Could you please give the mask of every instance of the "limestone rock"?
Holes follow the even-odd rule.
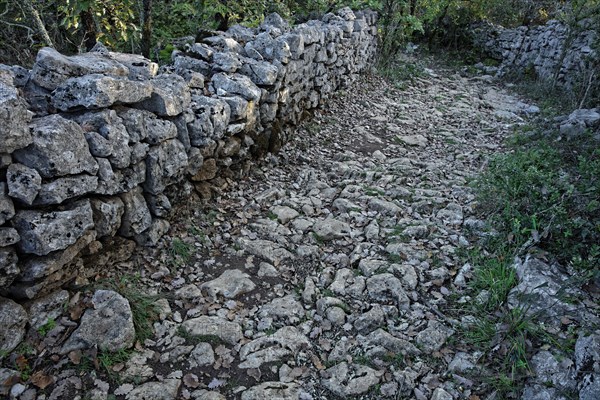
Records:
[[[273,242],[266,240],[252,240],[244,238],[240,238],[238,242],[243,249],[250,254],[252,254],[263,258],[272,263],[279,262],[286,259],[293,259],[294,257],[292,253]]]
[[[31,124],[31,129],[34,140],[32,144],[24,149],[18,150],[13,154],[15,159],[25,165],[38,171],[42,177],[49,178],[86,172],[93,175],[98,171],[98,165],[90,153],[89,148],[81,127],[76,123],[55,114],[33,120]]]
[[[13,245],[20,241],[20,236],[15,228],[7,227],[0,227],[0,247],[5,247]]]
[[[265,382],[244,391],[241,396],[241,400],[262,400],[267,399],[290,400],[294,400],[299,399],[299,389],[296,383],[272,382]]]
[[[86,232],[72,245],[61,251],[55,252],[46,256],[29,258],[25,261],[21,268],[22,270],[18,280],[21,282],[32,282],[55,273],[71,262],[81,251],[96,239],[96,231],[92,230]]]
[[[213,335],[217,336],[222,340],[232,345],[237,344],[243,337],[242,330],[240,325],[215,316],[202,316],[197,318],[191,319],[183,322],[181,326],[188,334],[199,336],[204,336]]]
[[[261,97],[261,90],[246,76],[238,74],[232,74],[218,73],[212,76],[211,84],[215,93],[220,96],[231,95],[238,95],[249,101],[253,101],[257,104]]]
[[[337,220],[332,218],[327,219],[318,221],[313,225],[313,232],[317,235],[324,240],[338,239],[351,236],[351,229],[350,225],[342,221]]]
[[[142,194],[142,190],[139,186],[134,189],[120,196],[124,206],[124,213],[122,219],[121,226],[118,233],[126,237],[131,237],[144,231],[150,227],[152,222],[152,218],[145,200]]]
[[[190,354],[189,361],[190,368],[201,367],[213,365],[215,361],[215,357],[214,352],[212,346],[208,343],[202,342],[198,343]]]
[[[292,295],[288,295],[283,297],[274,299],[269,303],[266,304],[261,307],[258,314],[262,318],[270,318],[283,320],[290,324],[293,324],[299,321],[305,315],[305,311],[301,303]]]
[[[96,190],[98,186],[98,178],[95,176],[91,176],[84,174],[80,175],[64,177],[58,178],[52,181],[43,184],[36,199],[35,198],[34,204],[39,205],[61,204],[66,200],[71,198],[78,197]]]
[[[364,365],[350,364],[343,362],[329,368],[323,372],[323,378],[321,381],[325,387],[336,395],[345,398],[351,396],[357,396],[366,392],[379,383],[380,377],[377,371]]]
[[[201,285],[201,290],[205,292],[211,298],[216,300],[220,294],[226,298],[235,298],[242,294],[248,293],[256,288],[256,286],[249,275],[237,269],[224,271],[219,277],[210,281],[206,282]]]
[[[107,198],[95,198],[90,200],[93,212],[93,218],[95,227],[98,237],[109,236],[114,236],[121,224],[121,218],[124,213],[124,203],[119,197],[109,197]]]
[[[129,72],[125,66],[101,53],[92,52],[74,56],[64,56],[52,48],[45,47],[38,52],[36,60],[32,70],[31,77],[34,82],[40,86],[49,90],[53,90],[69,78],[81,76],[88,74],[106,74],[116,76],[126,76]]]
[[[66,341],[61,350],[62,355],[77,349],[84,349],[96,346],[101,350],[113,352],[129,348],[133,345],[135,338],[135,331],[131,309],[128,301],[118,293],[108,290],[97,290],[92,299],[93,309],[87,309],[82,318],[79,326]]]
[[[14,204],[10,197],[7,196],[7,186],[5,182],[0,182],[0,225],[2,225],[9,220],[14,216],[15,212]]]
[[[439,351],[445,343],[448,337],[450,337],[454,332],[453,330],[434,320],[430,320],[426,329],[420,332],[419,333],[416,338],[417,343],[421,346],[424,351],[429,352]]]
[[[32,138],[28,128],[28,125],[31,120],[31,115],[27,108],[27,104],[19,95],[17,90],[12,82],[12,77],[3,71],[0,71],[0,153],[11,153],[16,150],[27,146],[32,142]]]
[[[222,99],[195,95],[192,98],[192,102],[191,106],[196,116],[195,121],[188,124],[188,129],[192,146],[202,146],[207,144],[209,139],[217,140],[223,137],[230,120],[231,111],[228,103]]]
[[[64,290],[59,290],[55,292],[33,301],[29,307],[29,323],[31,328],[37,329],[45,324],[50,320],[57,320],[59,316],[63,313],[63,307],[69,300],[69,293]]]
[[[17,253],[13,247],[0,247],[0,290],[6,289],[13,282],[20,272],[20,270],[17,264],[18,260]]]
[[[13,224],[21,236],[21,240],[18,245],[21,250],[26,253],[40,255],[45,255],[51,252],[65,249],[69,246],[77,241],[85,232],[93,227],[92,211],[89,200],[83,200],[75,203],[67,209],[63,211],[51,211],[45,212],[41,211],[27,210],[19,211],[13,219]]]
[[[157,146],[151,148],[148,154],[146,161],[147,168],[146,179],[144,186],[147,192],[157,195],[163,192],[169,184],[175,183],[183,174],[188,164],[188,156],[182,143],[176,139],[172,139],[164,142]]]
[[[366,283],[367,289],[369,296],[375,300],[384,301],[390,299],[396,302],[397,306],[402,309],[407,309],[409,305],[410,301],[399,279],[389,273],[375,275],[368,279]]]
[[[161,219],[154,219],[150,227],[146,230],[140,234],[134,236],[134,239],[138,245],[142,246],[151,247],[156,246],[161,238],[168,232],[170,228],[170,224],[167,220]]]
[[[22,341],[25,334],[25,329],[28,319],[27,313],[23,307],[13,301],[12,300],[0,297],[0,325],[2,328],[0,331],[0,351],[11,352]]]
[[[7,181],[9,192],[9,196],[20,200],[27,205],[31,205],[41,189],[42,178],[36,170],[19,163],[15,163],[10,165],[9,166],[7,172]]]
[[[302,334],[297,328],[291,326],[287,326],[280,329],[271,336],[263,336],[248,343],[241,347],[240,352],[240,358],[242,362],[237,366],[243,369],[258,368],[263,364],[278,361],[285,357],[297,354],[301,349],[309,347],[310,343],[307,337]]]
[[[130,104],[139,102],[150,97],[152,92],[152,87],[147,81],[133,81],[125,78],[121,78],[97,74],[93,74],[69,79],[59,85],[52,94],[52,102],[53,106],[62,111],[67,111],[80,108],[91,109],[98,109],[108,107],[117,104]]]
[[[136,106],[143,109],[148,110],[161,116],[175,116],[180,114],[190,106],[191,98],[189,88],[184,79],[177,75],[171,75],[163,74],[155,77],[152,81],[152,90],[150,98],[139,103]]]
[[[179,379],[165,379],[164,381],[158,382],[149,382],[141,385],[132,390],[125,396],[126,400],[176,400],[181,382]]]

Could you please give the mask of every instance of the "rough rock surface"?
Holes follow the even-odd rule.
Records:
[[[94,346],[103,351],[114,352],[132,347],[135,337],[135,331],[131,309],[128,300],[114,291],[104,290],[97,290],[92,299],[93,308],[86,311],[77,330],[70,336],[63,346],[61,352],[65,354],[74,350],[90,348]]]

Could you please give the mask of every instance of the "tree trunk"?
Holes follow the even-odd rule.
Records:
[[[142,28],[141,51],[143,56],[149,58],[150,58],[151,41],[152,31],[152,12],[153,0],[142,0],[143,7],[142,14]]]
[[[38,12],[35,8],[30,0],[24,0],[24,3],[28,11],[31,15],[33,19],[35,25],[38,31],[42,37],[46,45],[50,47],[54,47],[53,43],[50,37]]]

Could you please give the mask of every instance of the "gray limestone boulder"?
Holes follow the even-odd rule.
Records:
[[[16,348],[23,339],[25,334],[25,327],[28,321],[28,316],[24,308],[10,299],[0,297],[0,325],[3,329],[0,329],[0,351],[9,352]]]
[[[46,178],[83,173],[85,172],[94,175],[98,170],[98,165],[91,154],[82,129],[76,122],[68,120],[56,114],[36,119],[31,124],[31,131],[33,135],[34,142],[25,148],[17,151],[13,154],[14,158],[21,163],[38,171],[42,177]]]
[[[9,220],[14,216],[15,212],[14,204],[12,200],[7,194],[7,186],[5,182],[0,182],[0,225],[2,225]]]
[[[15,228],[9,227],[0,227],[0,247],[5,247],[13,245],[19,242],[20,236]]]
[[[98,177],[83,174],[81,175],[71,176],[58,178],[42,185],[38,195],[34,202],[35,205],[45,205],[60,204],[64,202],[65,200],[78,197],[96,190],[98,186]]]
[[[257,61],[247,58],[239,69],[239,73],[248,76],[252,82],[260,86],[269,86],[274,85],[278,77],[279,69],[275,65],[268,62],[261,61]]]
[[[171,139],[151,148],[148,153],[146,160],[147,169],[144,187],[147,192],[157,195],[163,192],[167,186],[177,181],[184,173],[188,164],[188,158],[183,144],[176,139]]]
[[[400,309],[406,309],[409,307],[410,301],[404,289],[400,280],[390,273],[385,273],[372,276],[366,281],[367,292],[372,299],[378,301],[386,301],[391,300],[395,302]]]
[[[222,138],[225,133],[231,117],[231,110],[229,104],[222,99],[204,96],[193,96],[191,105],[196,117],[194,122],[188,124],[188,129],[190,140],[192,146],[203,146],[207,144],[208,140],[217,140]]]
[[[47,47],[41,49],[38,53],[31,74],[32,80],[38,85],[49,90],[53,90],[69,78],[82,76],[89,74],[104,74],[116,76],[124,76],[128,75],[129,71],[124,65],[99,52],[92,52],[74,56],[66,56],[61,54],[52,48]]]
[[[17,199],[28,205],[31,205],[41,189],[42,185],[42,178],[36,170],[19,163],[14,163],[9,166],[7,170],[7,183],[10,197]]]
[[[564,316],[582,321],[588,318],[585,309],[570,301],[564,300],[567,296],[571,298],[583,298],[583,293],[571,283],[571,277],[556,263],[548,264],[540,260],[528,257],[523,263],[519,258],[515,260],[513,267],[516,271],[520,283],[510,291],[508,298],[508,304],[511,309],[517,307],[524,307],[528,315],[534,315],[548,325],[557,327],[561,326],[560,318]]]
[[[157,118],[155,114],[145,110],[123,108],[117,112],[122,119],[132,142],[145,141],[151,144],[158,144],[166,140],[178,137],[177,125],[171,121]]]
[[[142,193],[142,188],[138,186],[134,189],[120,196],[124,204],[124,212],[121,226],[118,231],[120,235],[127,237],[132,237],[143,232],[151,226],[152,222],[152,218],[146,202]]]
[[[429,320],[427,328],[417,334],[416,340],[423,350],[429,353],[440,350],[445,343],[448,337],[454,334],[454,330],[434,320]]]
[[[93,220],[98,237],[109,236],[114,236],[117,232],[121,224],[121,219],[125,210],[124,202],[118,197],[107,197],[105,198],[95,198],[90,200],[93,212]]]
[[[46,256],[40,257],[35,257],[27,258],[21,266],[21,272],[18,278],[19,283],[30,283],[40,280],[45,277],[55,274],[54,279],[59,278],[57,272],[61,272],[63,268],[73,261],[82,251],[96,239],[96,232],[92,230],[87,232],[72,245],[61,251],[54,252]],[[25,291],[25,297],[32,298],[41,290],[46,288],[43,283],[34,290]]]
[[[163,74],[157,76],[151,81],[152,87],[151,97],[137,104],[136,107],[143,109],[148,110],[161,116],[175,116],[181,113],[189,107],[191,99],[189,87],[183,78],[177,75],[171,74]]]
[[[256,286],[248,274],[236,269],[231,270],[226,270],[217,278],[202,284],[201,289],[209,297],[216,300],[220,294],[226,298],[235,298],[242,294],[248,293],[256,288]]]
[[[127,67],[129,71],[128,77],[133,80],[140,80],[149,79],[153,77],[157,74],[159,65],[155,63],[139,54],[135,54],[112,52],[108,52],[108,56],[112,59]]]
[[[204,76],[209,76],[211,72],[211,68],[210,64],[206,61],[201,59],[196,58],[187,56],[183,54],[177,54],[174,59],[173,66],[176,72],[181,75],[186,71],[190,71],[201,74]],[[211,53],[211,59],[212,57],[212,51]]]
[[[313,232],[320,238],[324,240],[328,240],[339,239],[351,236],[351,229],[350,225],[345,222],[337,220],[332,218],[326,219],[315,222],[313,228]]]
[[[33,141],[29,130],[28,125],[31,120],[31,114],[27,109],[27,103],[20,97],[18,92],[13,83],[12,75],[5,71],[1,70],[0,73],[0,153],[11,153],[16,150],[27,146]]]
[[[295,400],[300,399],[300,391],[298,385],[292,382],[287,383],[281,382],[264,382],[256,386],[250,388],[242,392],[241,399],[244,400],[262,400],[267,399],[290,400]]]
[[[243,65],[240,59],[239,55],[229,52],[215,52],[213,58],[212,71],[217,72],[234,73]]]
[[[170,224],[167,220],[161,219],[154,219],[150,227],[146,230],[140,234],[134,236],[134,239],[138,245],[142,246],[151,247],[156,246],[161,238],[168,232],[170,228]]]
[[[199,336],[216,336],[225,342],[235,346],[243,337],[241,326],[238,324],[216,316],[201,316],[201,317],[190,319],[182,323],[181,327],[189,334]]]
[[[345,398],[352,396],[357,396],[367,392],[374,386],[379,383],[381,374],[377,371],[367,366],[343,362],[329,368],[322,373],[323,377],[321,381],[322,385],[336,395]]]
[[[211,79],[211,85],[213,92],[219,96],[238,95],[249,101],[259,102],[262,92],[252,81],[249,77],[239,74],[234,74],[216,73]]]
[[[21,236],[21,240],[18,244],[20,250],[27,254],[45,255],[51,252],[65,249],[76,242],[86,231],[93,228],[92,211],[89,200],[82,200],[73,204],[68,208],[62,211],[50,211],[24,210],[18,211],[13,220],[13,224]]]
[[[35,300],[30,304],[28,309],[29,315],[29,323],[31,328],[37,329],[45,324],[50,320],[57,320],[64,310],[64,305],[68,302],[70,297],[68,292],[65,290],[59,290],[46,296]]]
[[[92,299],[93,308],[86,310],[79,326],[66,341],[61,350],[62,355],[78,349],[86,349],[95,346],[100,350],[114,352],[129,348],[133,345],[135,338],[135,331],[132,314],[129,302],[124,297],[117,293],[109,290],[97,290]]]
[[[0,247],[0,290],[8,288],[18,275],[20,272],[18,265],[18,257],[16,251],[13,247]]]
[[[140,161],[128,168],[122,169],[117,169],[112,167],[108,159],[102,158],[97,158],[99,169],[98,173],[99,183],[95,193],[105,195],[113,195],[128,192],[145,181],[146,175],[146,165],[145,161]]]
[[[117,104],[129,104],[139,102],[150,97],[152,93],[152,85],[146,81],[133,81],[126,78],[115,77],[97,74],[92,74],[74,78],[70,78],[56,88],[52,94],[52,102],[53,106],[60,110],[65,111],[82,108],[89,109],[96,109],[108,107]]]
[[[179,388],[181,385],[181,379],[166,379],[160,382],[151,382],[145,383],[135,388],[125,396],[125,400],[176,400],[178,397]]]
[[[309,347],[310,343],[307,337],[300,332],[297,328],[290,326],[285,326],[272,335],[260,337],[242,346],[240,350],[240,360],[242,361],[237,367],[244,369],[259,368],[266,363],[276,362],[288,357],[297,355],[299,351]]]

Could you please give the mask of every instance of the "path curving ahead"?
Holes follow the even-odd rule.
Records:
[[[117,372],[126,383],[102,384],[85,375],[82,387],[128,399],[288,399],[405,398],[447,400],[465,395],[460,380],[448,378],[448,366],[457,351],[450,344],[456,334],[455,323],[442,313],[450,295],[462,284],[457,249],[469,243],[462,233],[466,226],[479,224],[472,216],[473,196],[466,181],[480,171],[489,155],[500,150],[501,143],[513,130],[527,107],[486,80],[460,77],[455,71],[438,68],[399,86],[371,75],[332,100],[329,106],[299,128],[294,137],[277,155],[272,155],[252,167],[246,179],[239,182],[220,180],[228,186],[201,208],[190,203],[191,214],[174,221],[170,235],[161,240],[161,248],[138,253],[136,268],[142,269],[142,284],[164,296],[162,319],[154,325],[155,337],[137,346],[134,354]]]

